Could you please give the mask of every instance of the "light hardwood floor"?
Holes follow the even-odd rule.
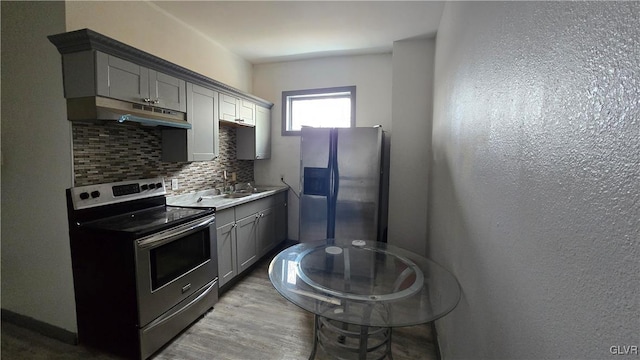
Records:
[[[155,360],[188,360],[213,359],[236,360],[307,359],[311,351],[312,344],[313,316],[289,302],[276,292],[269,280],[267,271],[269,260],[262,260],[251,273],[222,295],[215,307],[151,358]],[[2,321],[1,359],[6,360],[18,359],[49,360],[76,360],[85,359],[114,360],[118,358],[81,346],[69,345]],[[392,351],[394,359],[399,360],[420,359],[429,360],[437,360],[430,325],[422,325],[394,329]],[[316,359],[325,360],[331,358],[319,348]]]

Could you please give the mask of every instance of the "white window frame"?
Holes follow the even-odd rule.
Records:
[[[351,102],[351,116],[350,127],[355,127],[356,91],[356,86],[345,86],[343,87],[338,87],[285,91],[282,92],[282,125],[281,130],[282,136],[299,136],[302,131],[296,130],[289,130],[291,127],[292,121],[290,113],[291,103],[297,99],[304,99],[315,98],[319,99],[334,98],[350,98]]]

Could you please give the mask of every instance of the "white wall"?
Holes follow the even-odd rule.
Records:
[[[434,39],[395,41],[393,48],[393,116],[394,140],[391,144],[388,242],[419,254],[426,255],[427,243],[427,196],[431,141],[432,111],[432,91],[435,45]]]
[[[183,23],[148,1],[68,1],[66,5],[67,27],[66,31],[88,28],[139,49],[246,92],[252,92],[252,66],[249,62],[234,54],[217,43],[207,38],[187,24]]]
[[[430,250],[434,259],[453,271],[461,283],[463,297],[455,311],[436,322],[444,359],[609,359],[611,346],[639,346],[640,210],[640,74],[637,67],[640,56],[640,2],[447,2],[437,37],[433,135],[433,161],[430,210]]]
[[[366,127],[381,124],[385,130],[391,131],[391,89],[392,67],[390,54],[372,55],[331,57],[309,60],[254,65],[254,94],[275,103],[272,109],[272,152],[271,159],[254,161],[255,179],[258,184],[280,184],[280,175],[285,175],[285,179],[299,194],[300,166],[300,138],[296,136],[281,136],[281,91],[356,85],[356,126]],[[289,238],[298,240],[298,200],[290,191],[289,198]]]
[[[63,96],[61,57],[45,36],[65,31],[64,2],[10,2],[2,1],[2,56],[1,60],[2,82],[2,248],[2,308],[73,332],[77,331],[65,200],[65,189],[71,186],[71,145],[70,126],[66,118],[66,108]]]

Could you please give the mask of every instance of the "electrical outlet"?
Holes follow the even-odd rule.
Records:
[[[284,174],[281,174],[280,176],[280,180],[284,182]]]
[[[178,179],[172,179],[171,182],[171,189],[173,190],[177,190],[179,187],[178,183]]]

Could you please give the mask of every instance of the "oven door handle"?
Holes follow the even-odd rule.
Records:
[[[215,215],[205,217],[204,219],[199,219],[182,225],[175,228],[163,231],[137,240],[137,246],[142,249],[161,245],[172,241],[176,239],[200,230],[211,225],[215,219]]]

